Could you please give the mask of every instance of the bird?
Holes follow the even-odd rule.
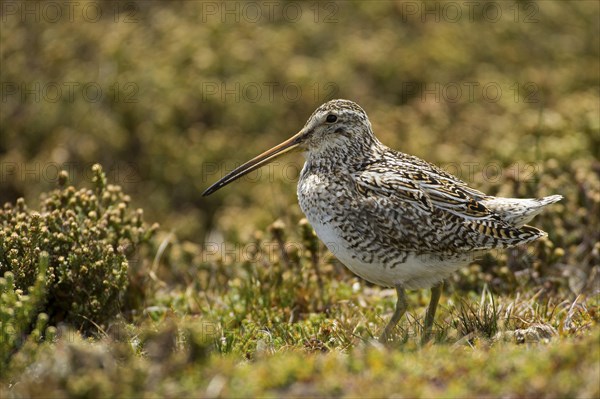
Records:
[[[298,133],[236,168],[205,190],[202,195],[210,195],[231,182],[289,152],[298,149],[304,152],[305,162],[299,176],[297,194],[300,207],[316,234],[334,256],[357,276],[375,285],[394,288],[397,294],[395,310],[379,337],[381,343],[388,343],[397,324],[407,310],[406,290],[431,288],[431,296],[423,324],[422,343],[429,340],[444,281],[454,272],[490,250],[526,244],[546,236],[544,231],[526,224],[547,206],[562,199],[561,195],[524,199],[496,197],[484,194],[441,168],[416,157],[387,147],[376,138],[366,111],[353,101],[338,99],[326,102],[316,109]]]

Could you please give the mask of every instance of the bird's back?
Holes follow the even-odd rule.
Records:
[[[524,224],[548,205],[561,199],[561,195],[538,199],[513,199],[493,197],[471,188],[467,184],[441,169],[418,158],[386,148],[382,151],[359,163],[316,168],[308,161],[300,178],[298,189],[299,202],[304,212],[320,237],[338,258],[357,274],[370,281],[383,285],[392,285],[398,282],[407,282],[415,287],[427,286],[438,278],[443,278],[484,251],[495,248],[504,248],[527,243],[546,235],[543,231]],[[373,268],[387,269],[385,273],[381,271],[374,272]]]
[[[438,249],[458,252],[496,248],[503,248],[527,243],[544,236],[544,232],[536,228],[525,225],[546,206],[561,199],[560,194],[538,199],[526,199],[504,198],[489,196],[468,186],[465,182],[448,173],[440,168],[419,158],[388,149],[380,157],[362,165],[352,174],[364,202],[371,203],[375,202],[411,215],[412,223],[396,226],[401,230],[412,229],[427,232],[411,241],[415,244],[415,251],[425,241],[431,240]],[[430,232],[421,227],[428,224],[439,227],[437,237],[429,237]],[[386,213],[382,206],[368,206],[374,213],[381,212]]]

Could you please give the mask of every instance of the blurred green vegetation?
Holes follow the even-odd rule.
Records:
[[[0,203],[10,202],[2,215],[3,240],[0,255],[2,302],[2,344],[15,349],[3,354],[1,396],[290,396],[311,395],[498,396],[595,397],[599,396],[600,182],[600,4],[594,1],[480,2],[471,9],[464,2],[282,2],[274,4],[231,2],[76,2],[71,9],[57,2],[3,1],[1,11]],[[561,194],[566,197],[532,222],[550,235],[531,246],[490,254],[457,273],[445,287],[431,345],[417,345],[428,292],[410,292],[409,314],[398,327],[394,346],[386,351],[370,343],[392,312],[395,292],[371,286],[352,275],[313,236],[296,203],[295,182],[303,160],[296,153],[204,199],[199,195],[205,188],[235,166],[295,133],[318,105],[334,97],[356,100],[367,111],[377,136],[389,146],[436,163],[488,194],[521,197]],[[83,325],[56,304],[44,307],[46,298],[78,298],[78,293],[102,288],[77,272],[92,259],[74,254],[62,267],[73,276],[70,289],[52,293],[48,279],[60,256],[77,249],[73,242],[91,251],[102,265],[97,274],[116,272],[128,281],[113,280],[114,289],[97,293],[103,316],[84,310],[94,304],[78,301],[78,312],[94,322]],[[113,198],[99,236],[83,234],[93,227],[89,206],[80,203],[98,183],[98,174],[90,171],[93,164],[103,165]],[[54,216],[88,238],[41,246],[29,224]],[[107,254],[101,249],[108,241],[116,250],[124,241],[137,242],[142,215],[129,210],[143,207],[145,220],[162,225],[144,252]],[[76,189],[56,188],[66,176]],[[66,196],[74,199],[49,207],[48,202]],[[47,231],[49,241],[61,232]]]
[[[111,178],[141,201],[149,216],[176,230],[179,237],[200,241],[208,226],[249,233],[256,224],[263,227],[284,213],[295,203],[293,168],[283,169],[283,163],[292,162],[300,169],[301,157],[283,159],[278,168],[262,170],[260,181],[237,184],[204,200],[198,194],[228,169],[298,131],[316,106],[333,97],[349,98],[364,106],[379,137],[388,145],[452,169],[457,162],[460,176],[493,193],[541,195],[557,190],[537,180],[545,174],[545,161],[556,160],[562,169],[577,159],[588,171],[600,150],[598,132],[598,5],[590,2],[497,3],[502,15],[497,21],[483,12],[466,12],[453,24],[451,9],[427,5],[434,13],[425,15],[425,3],[407,2],[421,9],[414,15],[402,2],[295,4],[303,13],[296,20],[284,2],[253,24],[251,10],[238,3],[192,2],[161,3],[91,2],[104,12],[97,22],[84,1],[73,12],[74,23],[65,16],[52,24],[52,12],[40,3],[40,21],[17,13],[3,16],[2,55],[3,102],[0,117],[2,132],[0,146],[3,177],[2,203],[23,196],[31,198],[52,187],[57,165],[64,165],[74,181],[87,178],[90,165],[99,162]],[[516,193],[508,175],[513,169],[524,187]],[[248,223],[237,222],[239,207],[252,209],[245,213]],[[499,179],[485,179],[487,165],[489,174],[502,167]],[[467,173],[471,162],[474,176]],[[58,96],[52,82],[62,91]]]

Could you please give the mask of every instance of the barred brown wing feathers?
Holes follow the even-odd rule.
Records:
[[[516,245],[525,244],[540,238],[546,236],[546,233],[539,229],[529,226],[525,226],[517,228],[497,219],[498,220],[474,221],[470,221],[464,224],[471,230],[478,233],[474,235],[474,241],[479,243],[475,249],[505,248]]]
[[[358,192],[367,197],[371,195],[387,197],[396,201],[401,201],[412,205],[425,212],[430,212],[434,209],[431,201],[417,183],[408,176],[401,173],[390,173],[382,169],[373,168],[373,170],[367,170],[355,173],[353,177]]]
[[[395,198],[399,201],[405,201],[425,212],[432,212],[435,207],[449,212],[457,216],[469,219],[476,218],[488,219],[495,215],[478,200],[487,196],[474,190],[465,190],[466,184],[459,180],[450,180],[445,177],[420,169],[414,168],[415,164],[398,161],[391,165],[387,162],[380,162],[363,165],[364,169],[356,172],[353,176],[358,189],[363,194],[383,195],[391,198]]]
[[[396,243],[411,237],[411,229],[415,227],[421,230],[421,236],[414,238],[415,243],[402,243],[404,248],[431,245],[433,249],[453,249],[463,251],[506,247],[532,241],[546,234],[532,227],[518,228],[501,219],[499,215],[482,203],[482,199],[492,198],[466,186],[461,180],[450,180],[429,170],[417,169],[404,165],[406,160],[399,160],[392,165],[387,162],[374,162],[363,165],[363,169],[355,172],[353,176],[358,191],[363,197],[365,208],[371,218],[380,218],[385,220],[393,215],[401,220],[404,226],[398,225],[393,229],[382,231],[383,234],[397,237]],[[375,223],[373,229],[381,229]],[[395,215],[403,212],[407,215]]]

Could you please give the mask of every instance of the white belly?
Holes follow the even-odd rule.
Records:
[[[298,185],[298,197],[301,208],[318,236],[337,259],[358,276],[374,284],[389,287],[401,284],[407,289],[427,288],[438,284],[463,265],[467,264],[473,255],[465,254],[442,259],[438,256],[403,252],[396,248],[381,248],[377,251],[370,251],[363,246],[358,248],[345,239],[341,224],[347,230],[352,229],[352,224],[344,216],[333,218],[330,213],[336,206],[336,196],[331,193],[330,176],[306,173],[306,164]],[[360,254],[356,251],[365,251]]]
[[[308,212],[306,215],[317,235],[335,257],[356,275],[372,283],[387,287],[395,286],[401,284],[407,289],[429,288],[441,282],[462,266],[468,263],[468,259],[446,260],[442,262],[437,258],[427,255],[409,254],[404,262],[392,268],[387,265],[378,262],[368,263],[361,261],[343,238],[338,229],[330,224],[324,224]]]

